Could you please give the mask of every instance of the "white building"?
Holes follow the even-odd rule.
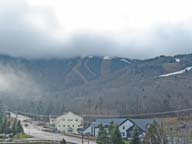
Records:
[[[67,133],[72,133],[76,134],[79,132],[77,131],[79,128],[83,128],[83,118],[78,115],[75,114],[71,112],[66,112],[68,113],[65,113],[62,115],[56,118],[55,120],[51,119],[50,120],[50,124],[54,124],[55,127],[57,131]]]
[[[31,121],[31,118],[20,114],[15,114],[17,113],[10,112],[9,115],[10,117],[15,118],[21,121]]]
[[[90,126],[85,129],[84,129],[83,133],[86,134],[88,134],[97,137],[98,135],[99,129],[99,125],[102,124],[106,129],[113,123],[117,124],[122,137],[123,138],[128,138],[132,137],[134,130],[135,126],[136,127],[138,128],[138,132],[141,138],[142,137],[145,135],[145,134],[147,130],[149,125],[153,122],[153,119],[136,119],[118,118],[104,119],[106,118],[102,119],[97,119],[93,122],[90,125]],[[159,124],[160,124],[160,120],[156,120]]]
[[[83,132],[84,134],[88,134],[96,137],[98,136],[99,129],[99,125],[101,124],[106,127],[110,127],[108,126],[111,125],[111,123],[117,124],[119,128],[119,130],[123,138],[126,138],[127,136],[127,129],[131,128],[134,124],[128,119],[122,118],[115,118],[107,119],[103,118],[105,119],[97,119],[93,122],[92,122],[90,126],[86,128]]]
[[[50,117],[49,118],[49,124],[51,125],[55,125],[56,118]]]
[[[133,122],[132,122],[128,119],[127,119],[119,125],[119,130],[121,134],[122,138],[127,138],[128,136],[128,129],[129,129],[134,125]]]

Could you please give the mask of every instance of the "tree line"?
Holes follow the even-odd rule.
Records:
[[[13,122],[9,121],[6,116],[1,116],[0,119],[0,134],[12,134],[14,135],[18,133],[23,133],[23,128],[20,121],[15,119]]]
[[[147,130],[147,131],[143,137],[140,136],[139,128],[135,126],[133,129],[132,136],[131,136],[129,141],[123,139],[119,130],[118,125],[114,124],[112,124],[108,127],[103,126],[102,123],[99,127],[99,130],[96,142],[98,143],[96,144],[168,144],[168,137],[165,132],[163,128],[155,121],[151,124],[150,124]]]
[[[123,140],[121,136],[121,134],[119,130],[118,125],[117,125],[113,123],[107,128],[101,124],[100,126],[99,124],[99,130],[97,140],[96,139],[97,144],[124,144]]]

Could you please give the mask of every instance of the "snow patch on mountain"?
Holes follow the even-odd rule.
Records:
[[[104,56],[103,58],[104,60],[108,60],[113,59],[109,56]]]
[[[186,67],[185,69],[178,71],[170,73],[164,74],[157,77],[166,77],[176,75],[183,74],[184,73],[192,70],[192,66],[188,66],[190,67]]]
[[[121,59],[121,61],[126,63],[130,64],[131,62],[125,59]]]
[[[175,60],[178,64],[181,60],[179,58],[175,58]]]
[[[90,59],[95,57],[93,56],[88,56],[89,59],[90,57]]]

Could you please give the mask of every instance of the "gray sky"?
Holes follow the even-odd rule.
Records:
[[[0,0],[0,53],[31,58],[67,57],[93,55],[114,56],[143,59],[160,55],[172,55],[186,53],[192,53],[192,17],[191,0],[185,0],[116,0],[69,0],[71,1],[63,0]]]

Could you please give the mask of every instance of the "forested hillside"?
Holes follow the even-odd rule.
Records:
[[[192,86],[192,73],[191,69],[192,63],[192,55],[167,56],[162,56],[151,59],[143,60],[138,60],[115,57],[100,57],[94,56],[70,58],[66,59],[30,59],[18,58],[2,55],[0,57],[0,102],[10,106],[9,107],[13,110],[44,114],[59,114],[65,111],[71,110],[80,113],[106,113],[119,114],[138,113],[164,111],[191,107],[192,102],[191,98]]]

